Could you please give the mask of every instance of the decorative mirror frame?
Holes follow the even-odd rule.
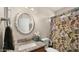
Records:
[[[32,33],[33,29],[34,31],[35,25],[34,19],[30,14],[26,13],[18,13],[15,18],[15,23],[14,24],[16,28],[16,29],[20,34],[27,35],[31,33]],[[26,33],[24,33],[20,31],[18,25],[17,25],[19,18],[22,14],[24,14],[28,15],[33,22],[31,31],[30,31]]]

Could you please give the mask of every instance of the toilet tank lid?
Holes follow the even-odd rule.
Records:
[[[47,38],[43,38],[40,40],[45,41],[49,41],[51,39]]]

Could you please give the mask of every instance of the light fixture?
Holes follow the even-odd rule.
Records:
[[[34,8],[26,7],[25,8],[31,11],[34,11]]]

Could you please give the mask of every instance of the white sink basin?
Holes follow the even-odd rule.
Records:
[[[22,50],[31,48],[37,46],[37,44],[35,43],[28,43],[30,44],[26,44],[19,46],[18,50]]]

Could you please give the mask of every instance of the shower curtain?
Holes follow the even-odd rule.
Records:
[[[75,11],[77,12],[74,12],[69,15],[70,14],[65,14],[61,16],[51,17],[51,38],[53,42],[53,48],[54,48],[62,52],[74,52],[72,51],[78,52],[79,50],[79,11]]]

